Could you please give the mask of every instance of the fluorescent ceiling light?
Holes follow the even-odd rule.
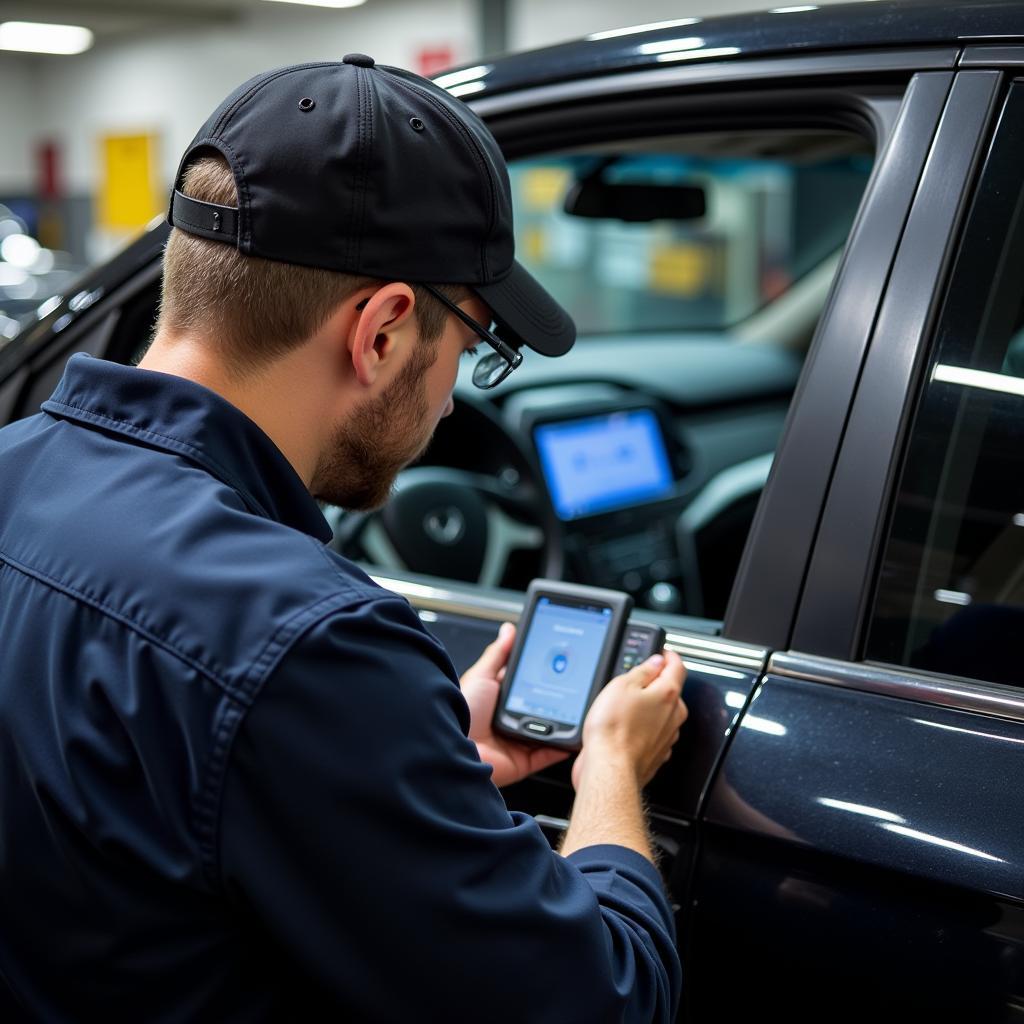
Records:
[[[44,275],[49,273],[54,269],[55,263],[55,257],[53,252],[46,248],[41,248],[35,260],[27,269],[31,273],[37,275]]]
[[[897,823],[906,823],[904,818],[890,811],[856,803],[823,797],[818,799],[819,803],[827,807],[865,816]]]
[[[753,730],[775,736],[785,736],[788,730],[780,723],[757,716],[749,715],[742,719],[740,724],[744,728]]]
[[[586,40],[593,41],[618,37],[661,29],[686,26],[696,24],[704,20],[699,17],[690,17],[681,19],[644,24],[620,29],[600,31],[587,35]]]
[[[901,835],[989,861],[1000,863],[1005,863],[1004,859],[976,849],[968,847],[947,839],[915,830],[896,824],[883,824],[881,827],[887,830]]]
[[[7,288],[22,285],[27,281],[29,276],[27,271],[12,264],[0,263],[0,288]]]
[[[914,723],[924,725],[932,728],[936,728],[995,740],[1001,742],[1008,742],[1020,744],[1024,744],[1024,739],[1017,738],[984,731],[959,727],[927,720],[911,719]]]
[[[463,96],[484,90],[486,87],[486,83],[481,81],[460,84],[448,87],[447,91],[453,96]]]
[[[356,7],[362,5],[367,0],[267,0],[267,2],[274,2],[294,4],[336,9]]]
[[[736,55],[742,51],[739,47],[719,47],[666,53],[659,53],[655,59],[660,62],[678,61],[696,59],[701,59]]]
[[[983,371],[970,368],[939,364],[934,367],[932,375],[933,380],[1010,394],[1024,396],[1024,378],[988,371]]]
[[[702,48],[705,43],[704,37],[685,37],[643,44],[638,47],[639,52],[646,54],[653,54],[667,52],[689,50]]]
[[[446,89],[453,86],[474,81],[484,77],[492,70],[492,65],[479,65],[465,69],[440,75],[433,79],[435,84]]]
[[[13,21],[0,23],[0,50],[68,55],[80,53],[90,48],[93,42],[93,34],[88,28],[71,25]]]
[[[8,263],[20,268],[27,269],[34,264],[40,253],[41,245],[33,238],[23,234],[12,234],[3,239],[0,243],[0,256]]]

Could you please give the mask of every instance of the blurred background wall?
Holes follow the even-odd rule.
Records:
[[[727,14],[768,6],[755,0],[491,0],[369,0],[356,7],[333,9],[267,0],[0,0],[0,287],[19,308],[31,308],[36,295],[51,294],[61,286],[58,278],[109,254],[162,211],[180,153],[217,103],[242,80],[269,67],[307,60],[335,60],[350,51],[367,52],[382,63],[397,64],[427,74],[503,52],[553,44],[598,31],[688,17]],[[5,22],[27,21],[81,26],[93,33],[90,47],[77,55],[33,54],[5,50]],[[39,241],[41,249],[19,240],[22,235]]]

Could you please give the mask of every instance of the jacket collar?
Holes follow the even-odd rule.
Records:
[[[50,415],[115,433],[147,446],[180,454],[235,489],[252,512],[302,531],[325,543],[333,536],[330,527],[296,472],[271,439],[247,416],[215,392],[184,378],[118,364],[79,353],[69,359],[63,376],[51,398],[42,404],[41,409]]]

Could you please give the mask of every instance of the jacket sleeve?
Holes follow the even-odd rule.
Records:
[[[531,817],[509,812],[467,734],[469,714],[449,658],[403,600],[387,596],[335,613],[308,631],[269,677],[239,727],[228,762],[220,818],[220,869],[228,896],[325,991],[356,1019],[521,1022],[671,1021],[678,1002],[680,981],[671,914],[655,867],[634,851],[614,846],[591,847],[564,858],[554,854]]]

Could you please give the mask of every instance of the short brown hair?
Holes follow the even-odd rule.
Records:
[[[383,284],[380,279],[302,266],[245,255],[233,247],[172,228],[164,256],[164,270],[157,330],[202,332],[230,359],[232,369],[241,374],[255,370],[306,341],[346,299],[362,288]],[[219,153],[201,156],[185,170],[180,191],[197,200],[236,206],[236,187],[229,165]],[[409,282],[416,299],[414,310],[422,340],[429,344],[440,338],[448,311],[425,288]],[[464,285],[437,285],[444,295],[458,303],[470,293]]]

